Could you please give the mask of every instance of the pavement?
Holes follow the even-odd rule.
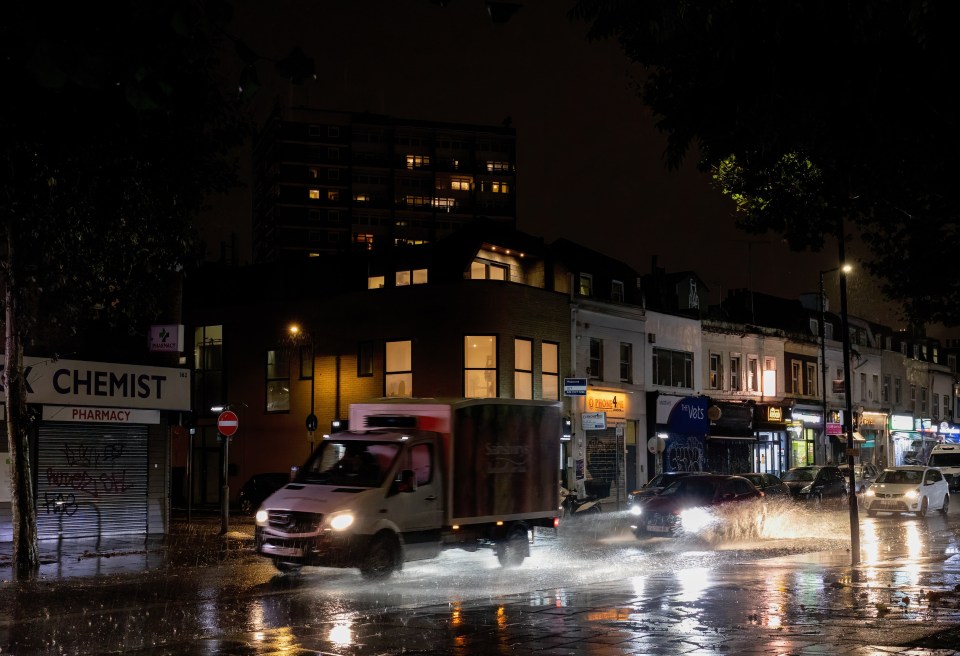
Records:
[[[200,637],[171,646],[136,650],[140,654],[312,654],[316,655],[469,654],[611,655],[615,654],[876,655],[905,654],[915,656],[960,654],[960,549],[951,549],[910,563],[878,554],[859,566],[851,568],[849,552],[836,551],[798,554],[723,567],[653,572],[602,582],[425,605],[389,605],[351,613],[346,630],[343,616],[302,626],[283,626]],[[64,585],[89,586],[90,577],[136,577],[138,572],[165,567],[181,553],[189,551],[192,564],[252,557],[253,525],[249,518],[231,518],[229,530],[222,535],[219,517],[195,517],[188,523],[182,515],[174,517],[169,536],[44,541],[40,577]],[[0,591],[11,585],[10,543],[0,543]],[[0,610],[0,636],[12,634],[17,612]],[[10,650],[0,640],[0,654],[40,652]],[[45,653],[88,653],[63,647]]]

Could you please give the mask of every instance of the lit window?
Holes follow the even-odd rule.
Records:
[[[326,197],[328,201],[340,201],[340,190],[327,190]]]
[[[412,342],[407,340],[386,342],[385,365],[385,397],[412,397]]]
[[[491,191],[494,193],[509,193],[509,183],[502,181],[491,181]]]
[[[559,345],[555,343],[543,342],[541,346],[542,398],[546,400],[559,400]]]
[[[428,281],[428,269],[415,269],[412,273],[413,285],[421,284],[426,284]]]
[[[312,199],[319,199],[320,197],[320,193],[319,189],[309,189],[309,198]]]
[[[489,172],[497,172],[508,171],[513,170],[509,162],[501,161],[487,161],[486,164],[486,170]]]
[[[464,336],[464,395],[469,398],[497,398],[497,338],[493,336]]]
[[[470,279],[479,280],[487,279],[488,280],[508,280],[508,268],[505,264],[479,259],[472,261],[470,272]]]
[[[353,197],[354,202],[361,203],[365,203],[370,202],[371,198],[369,194],[365,193],[355,193]]]
[[[385,287],[385,276],[369,276],[368,279],[368,289],[379,289]]]
[[[410,271],[398,271],[395,275],[395,285],[399,287],[402,286],[407,286],[411,284],[411,278]]]
[[[533,344],[532,340],[519,338],[515,340],[515,382],[514,397],[520,399],[533,399],[533,373],[532,358]]]
[[[581,273],[579,276],[579,294],[582,296],[593,296],[593,279],[591,274]]]
[[[450,187],[452,190],[467,191],[472,189],[472,178],[452,178]]]
[[[406,155],[406,168],[412,170],[427,167],[430,165],[430,159],[429,155]]]
[[[367,233],[355,233],[353,240],[355,244],[363,245],[366,250],[372,250],[374,242],[374,235]]]
[[[437,207],[449,210],[456,206],[456,200],[452,198],[445,198],[440,197],[432,199],[432,207]]]
[[[309,177],[313,179],[315,179],[319,178],[319,169],[315,167],[310,167],[309,170]]]

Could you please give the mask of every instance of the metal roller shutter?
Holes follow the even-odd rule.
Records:
[[[145,534],[147,530],[148,448],[147,426],[52,422],[41,425],[39,432],[37,522],[38,538],[106,536],[128,534]]]

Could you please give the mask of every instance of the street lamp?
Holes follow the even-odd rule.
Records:
[[[845,401],[844,424],[846,439],[847,464],[849,469],[848,498],[851,538],[851,563],[854,567],[859,563],[860,555],[859,522],[856,488],[852,415],[852,385],[850,367],[851,352],[847,300],[847,276],[845,250],[845,238],[842,217],[837,217],[838,260],[840,264],[839,289],[840,293],[843,355],[844,389]]]
[[[308,330],[310,341],[310,412],[306,419],[306,428],[308,433],[310,444],[310,452],[313,453],[313,434],[317,428],[318,422],[315,412],[315,388],[316,384],[315,375],[316,358],[315,357],[315,338],[312,330]],[[304,330],[297,324],[291,324],[287,330],[296,343]],[[298,365],[300,368],[301,377],[303,374],[303,354],[298,352]]]
[[[827,397],[827,368],[825,338],[825,304],[824,275],[842,270],[844,274],[849,273],[853,267],[847,263],[842,266],[819,271],[819,331],[821,351],[821,361],[820,365],[821,373],[822,423],[822,439],[828,460],[831,461],[827,429],[828,406]]]

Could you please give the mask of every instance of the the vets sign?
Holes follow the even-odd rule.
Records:
[[[24,357],[24,375],[28,403],[62,405],[89,405],[166,410],[190,410],[190,376],[188,370],[172,368],[65,360],[56,360]],[[6,365],[0,360],[0,368]]]

